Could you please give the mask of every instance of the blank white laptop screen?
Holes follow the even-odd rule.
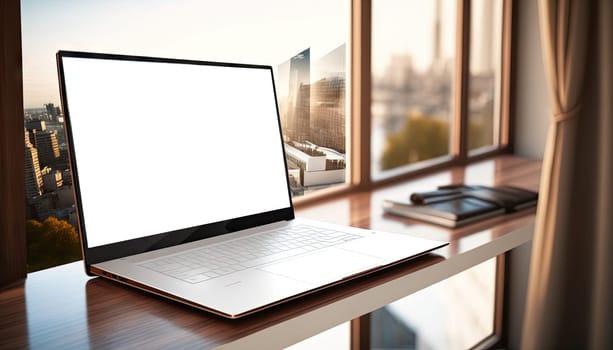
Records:
[[[290,203],[271,70],[264,68],[221,66],[63,57],[66,102],[69,111],[85,226],[89,248],[146,236],[288,207]]]

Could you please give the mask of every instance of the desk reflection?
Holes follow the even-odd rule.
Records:
[[[180,348],[197,346],[203,348],[218,346],[211,328],[215,328],[218,332],[223,332],[233,328],[229,321],[208,313],[118,283],[101,278],[93,278],[86,283],[86,305],[89,345],[93,348],[110,348],[123,347],[127,345],[142,348],[152,349],[159,348]]]
[[[423,256],[366,276],[318,291],[280,305],[237,320],[230,320],[112,281],[101,278],[89,279],[85,285],[87,330],[88,345],[93,348],[137,347],[142,348],[181,348],[185,347],[212,348],[256,332],[274,324],[308,312],[309,311],[338,301],[409,273],[444,260],[443,257],[433,254]]]

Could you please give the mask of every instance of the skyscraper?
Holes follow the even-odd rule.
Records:
[[[345,96],[346,75],[345,70],[346,45],[343,44],[325,55],[318,60],[315,66],[317,70],[313,75],[317,77],[317,81],[311,85],[311,103],[310,124],[311,134],[310,141],[320,146],[331,148],[345,154],[345,105],[346,101]]]
[[[311,87],[312,100],[311,107],[311,141],[317,145],[334,149],[345,154],[345,81],[344,76],[332,76],[334,77],[324,78],[314,83]]]
[[[59,113],[60,115],[59,107],[54,106],[54,104],[53,103],[49,103],[44,105],[47,112],[47,114],[50,120],[57,121],[58,121]]]
[[[29,200],[34,197],[40,195],[41,191],[41,187],[43,182],[41,174],[37,150],[33,146],[30,141],[28,131],[24,129],[25,137],[25,191],[26,199]]]
[[[286,140],[300,142],[310,141],[320,146],[329,147],[341,152],[345,153],[345,105],[346,45],[342,44],[319,59],[315,65],[311,65],[309,47],[278,66],[277,78],[279,106],[284,135]]]
[[[277,98],[281,122],[284,135],[286,132],[289,116],[289,72],[290,60],[287,60],[279,65],[275,76],[276,80],[276,88]]]
[[[310,48],[307,48],[290,59],[289,72],[289,76],[288,103],[287,108],[288,114],[286,118],[286,134],[292,141],[304,142],[309,138],[310,134]]]
[[[43,132],[34,131],[35,139],[35,146],[38,152],[39,162],[41,167],[47,166],[54,169],[57,167],[56,161],[60,156],[60,152],[56,132],[42,131]]]

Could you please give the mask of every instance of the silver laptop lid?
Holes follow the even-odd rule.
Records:
[[[293,214],[271,66],[251,65],[60,51],[57,56],[61,91],[74,181],[82,245],[86,265],[272,222],[293,219]]]

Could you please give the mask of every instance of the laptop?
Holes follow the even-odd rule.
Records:
[[[341,226],[295,218],[292,202],[272,70],[270,66],[65,51],[58,51],[57,56],[59,78],[84,262],[87,274],[111,279],[228,318],[238,318],[427,253],[448,243],[371,230]]]

